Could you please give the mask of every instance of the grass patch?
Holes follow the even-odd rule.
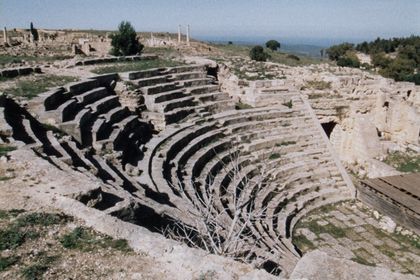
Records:
[[[293,243],[300,249],[304,251],[312,250],[316,248],[315,246],[306,236],[302,235],[298,235],[293,237]]]
[[[278,147],[283,146],[293,145],[296,144],[296,141],[283,141],[280,143],[276,143],[277,148]]]
[[[308,89],[323,90],[327,89],[331,89],[331,82],[328,82],[320,80],[309,80],[311,81],[307,81],[303,87],[302,86],[301,90]]]
[[[59,55],[51,56],[20,56],[4,55],[0,55],[0,65],[3,65],[11,63],[21,63],[25,61],[30,62],[52,62],[58,60],[70,59],[72,56]]]
[[[314,220],[303,223],[300,227],[305,227],[307,228],[318,236],[322,233],[327,233],[336,238],[342,238],[346,236],[346,232],[345,230],[334,225],[330,223],[324,226],[319,225],[315,220]]]
[[[40,235],[38,232],[32,229],[35,226],[48,226],[61,223],[67,221],[67,217],[62,215],[45,213],[31,213],[26,215],[20,216],[14,222],[10,224],[5,228],[0,230],[0,251],[9,249],[13,249],[18,247],[24,243],[28,239],[37,239]],[[0,217],[5,218],[15,217],[24,211],[21,210],[13,210],[6,212],[4,211],[0,213]]]
[[[90,71],[97,74],[113,73],[117,72],[138,71],[150,69],[154,68],[169,67],[180,66],[185,64],[175,61],[163,59],[155,59],[151,60],[137,61],[131,62],[117,63],[107,66],[101,66],[94,69]]]
[[[18,247],[25,242],[26,236],[27,238],[27,233],[22,231],[17,227],[11,226],[12,227],[8,227],[5,229],[1,229],[0,232],[0,251],[17,248]]]
[[[87,252],[92,251],[97,248],[112,248],[120,251],[127,252],[131,250],[126,240],[122,239],[113,239],[107,236],[103,237],[99,236],[99,237],[94,236],[88,229],[81,227],[77,227],[71,232],[62,236],[60,239],[62,246],[68,249],[75,249]]]
[[[30,99],[34,98],[39,94],[47,91],[49,88],[62,86],[68,83],[73,82],[78,79],[73,77],[68,76],[64,76],[50,75],[41,74],[39,75],[31,76],[30,79],[24,79],[16,81],[16,86],[4,90],[4,93],[14,96],[19,97]]]
[[[18,262],[19,258],[14,256],[10,256],[12,257],[0,257],[0,272],[5,270],[9,267],[13,265]]]
[[[289,108],[292,108],[293,107],[293,103],[292,100],[289,101],[281,104]]]
[[[41,279],[43,274],[50,268],[52,264],[58,260],[58,256],[48,256],[43,252],[37,257],[37,261],[34,263],[21,269],[21,273],[25,280],[32,280]]]
[[[396,152],[389,154],[384,161],[386,163],[392,166],[398,170],[398,171],[405,172],[420,172],[420,155],[414,153],[406,152],[408,153],[399,152]]]
[[[356,257],[351,258],[352,261],[365,265],[370,266],[376,266],[376,264],[371,262],[366,259],[366,257],[369,257],[370,255],[365,249],[361,248],[362,249],[357,249],[352,251],[355,256]]]
[[[280,154],[278,153],[272,153],[271,155],[270,153],[269,159],[272,160],[280,158]]]
[[[358,255],[356,255],[356,257],[351,258],[351,260],[360,264],[361,264],[369,266],[375,266],[377,265],[368,261],[364,258]]]
[[[252,109],[253,107],[250,105],[245,103],[239,102],[238,101],[235,105],[235,109],[238,110],[248,109]]]
[[[0,210],[0,220],[3,219],[7,219],[13,217],[15,217],[24,212],[25,212],[24,210],[20,209],[13,209],[8,211],[4,210]]]
[[[68,217],[60,214],[44,213],[32,213],[19,217],[16,221],[15,225],[19,227],[36,226],[34,225],[48,226],[62,223],[68,221]]]
[[[0,156],[4,156],[5,155],[9,152],[14,151],[12,150],[16,150],[16,147],[6,145],[2,144],[4,145],[0,145]]]

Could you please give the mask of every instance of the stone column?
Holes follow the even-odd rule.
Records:
[[[178,25],[178,44],[182,43],[181,42],[181,25]]]
[[[7,45],[8,43],[7,31],[6,27],[4,27],[3,34],[4,44]]]
[[[190,45],[190,26],[188,23],[187,28],[186,37],[187,45]]]

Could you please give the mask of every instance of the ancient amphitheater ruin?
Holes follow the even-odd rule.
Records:
[[[50,188],[43,193],[58,193],[77,204],[60,205],[77,216],[99,215],[105,222],[110,217],[146,228],[150,231],[185,243],[189,246],[251,264],[274,275],[290,276],[303,253],[294,240],[295,228],[298,222],[315,210],[333,204],[358,198],[378,208],[384,205],[377,196],[393,207],[386,215],[402,211],[411,217],[407,227],[418,233],[420,216],[418,188],[402,190],[398,184],[380,196],[364,188],[369,182],[354,185],[346,170],[362,171],[380,176],[400,174],[391,172],[377,158],[384,146],[389,148],[397,143],[419,151],[420,87],[407,83],[392,83],[376,76],[372,81],[364,71],[335,68],[334,74],[322,66],[290,67],[267,63],[266,69],[281,79],[242,81],[231,70],[232,64],[192,58],[196,63],[177,66],[91,76],[44,93],[26,102],[18,102],[6,94],[0,97],[0,135],[3,142],[20,148],[14,154],[23,158],[23,152],[44,169],[77,178],[72,185]],[[306,82],[319,79],[327,81],[333,88],[313,90]],[[93,226],[119,234],[124,231],[115,224],[115,230],[91,221]],[[120,87],[130,88],[130,95],[121,94]],[[93,64],[95,60],[85,63],[81,62],[73,66]],[[410,182],[417,184],[420,179],[413,177]],[[400,195],[409,197],[398,201]],[[367,116],[368,111],[376,114]]]

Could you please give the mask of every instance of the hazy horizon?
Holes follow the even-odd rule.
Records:
[[[209,41],[226,41],[247,42],[260,41],[273,38],[288,44],[302,44],[326,46],[344,41],[356,43],[365,40],[372,40],[378,37],[385,38],[419,35],[420,27],[420,1],[412,0],[365,0],[342,1],[324,0],[315,1],[291,0],[276,1],[272,0],[225,1],[217,0],[185,0],[171,1],[167,0],[143,1],[127,0],[123,2],[115,0],[92,0],[88,1],[76,0],[57,1],[51,0],[0,0],[0,26],[10,28],[28,27],[31,21],[37,28],[115,30],[120,21],[129,20],[138,31],[159,32],[157,31],[176,33],[179,24],[183,25],[184,33],[186,24],[190,24],[192,38]]]

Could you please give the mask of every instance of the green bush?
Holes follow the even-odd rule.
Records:
[[[336,45],[331,47],[326,50],[327,56],[328,54],[329,59],[336,61],[338,61],[338,59],[344,56],[348,51],[352,51],[353,49],[353,44],[347,43],[341,43],[343,44]]]
[[[111,35],[111,43],[112,47],[111,54],[118,56],[122,56],[140,54],[144,47],[139,41],[136,33],[133,27],[129,21],[123,21],[119,24],[117,33]]]
[[[384,68],[389,66],[389,65],[392,61],[390,58],[386,57],[384,52],[380,52],[371,55],[371,63],[376,67]]]
[[[0,272],[5,270],[9,267],[13,265],[17,262],[18,262],[19,258],[14,256],[10,256],[12,257],[0,257]]]
[[[19,227],[31,226],[35,225],[48,226],[52,225],[59,224],[66,221],[67,217],[63,215],[59,214],[45,213],[32,213],[25,215],[21,216],[17,219],[16,224]]]
[[[24,243],[26,234],[16,227],[11,227],[4,229],[0,230],[0,251],[9,249],[13,249],[19,246]]]
[[[277,51],[276,50],[280,49],[281,46],[279,42],[275,40],[270,40],[268,41],[267,41],[265,45],[267,45],[265,46],[273,51]]]
[[[259,61],[266,61],[270,56],[264,50],[262,46],[254,46],[250,51],[249,55],[252,60]]]
[[[356,55],[352,52],[347,52],[344,56],[340,57],[337,61],[337,65],[339,66],[346,67],[359,68],[360,66],[360,62]]]

